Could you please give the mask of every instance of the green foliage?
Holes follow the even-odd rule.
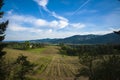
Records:
[[[79,75],[81,75],[87,76],[91,79],[89,80],[93,80],[94,78],[94,73],[93,66],[93,62],[97,57],[95,54],[85,53],[79,57],[80,59],[80,63],[86,67],[81,68],[79,71],[80,72]],[[88,75],[86,75],[86,74],[87,74]]]
[[[91,45],[87,46],[84,45],[79,47],[80,49],[77,50],[80,51],[79,55],[79,59],[81,64],[85,66],[84,67],[79,69],[79,74],[76,75],[76,77],[83,76],[88,76],[89,78],[89,80],[120,80],[120,76],[119,78],[120,72],[120,60],[119,49],[119,45]]]
[[[0,0],[0,10],[1,8],[2,7],[4,3],[3,4],[3,0]]]
[[[119,54],[120,52],[120,45],[115,44],[117,45],[67,45],[63,44],[59,46],[61,47],[60,52],[62,54],[73,56],[77,56],[78,54],[80,58],[81,55],[84,55],[86,53],[89,55],[94,55],[92,56],[101,55],[106,55],[115,54]]]
[[[33,68],[35,65],[30,63],[27,59],[27,57],[22,55],[20,55],[17,59],[15,63],[14,62],[15,68],[15,70],[13,78],[15,80],[26,80],[26,75],[30,73],[33,69]]]
[[[119,70],[120,64],[119,66],[120,62],[120,45],[118,44],[114,45],[110,45],[106,44],[108,45],[62,45],[61,48],[61,53],[64,53],[65,51],[65,54],[70,55],[72,53],[74,55],[78,54],[79,56],[79,61],[81,65],[82,63],[83,67],[79,69],[79,73],[75,76],[77,77],[82,76],[88,76],[89,78],[89,80],[119,80],[120,78],[118,75],[120,75],[120,68]]]
[[[80,77],[81,75],[84,76],[88,77],[90,75],[90,71],[87,67],[83,67],[79,69],[79,74],[76,75],[76,77]]]
[[[29,41],[25,41],[24,44],[24,49],[29,49],[30,47],[30,42]]]
[[[0,80],[7,80],[9,75],[10,75],[11,69],[11,64],[5,61],[7,60],[3,57],[0,59]]]
[[[45,50],[47,48],[34,48],[26,50],[26,51],[34,53],[38,54],[37,53],[39,54]]]
[[[96,56],[93,55],[89,55],[89,53],[85,53],[79,57],[79,59],[80,63],[86,66],[90,66],[90,62],[91,64],[94,59],[95,61]]]
[[[101,79],[102,80],[120,80],[120,56],[116,55],[110,55],[112,56],[107,56],[107,59],[103,58],[102,61],[103,59],[102,63],[97,66],[96,67],[94,70],[95,72],[94,73],[97,80]]]
[[[60,54],[72,56],[76,56],[77,55],[76,48],[72,48],[71,46],[65,45],[61,44],[63,45],[60,45],[61,49],[59,50],[60,52]]]
[[[7,76],[9,73],[8,67],[9,65],[8,66],[5,60],[5,56],[4,58],[5,52],[1,50],[3,50],[3,49],[6,45],[2,43],[2,39],[3,41],[5,36],[5,31],[7,27],[8,23],[8,21],[4,22],[1,22],[0,25],[0,80],[4,80],[8,77]],[[3,4],[3,0],[0,0],[0,9],[1,9],[4,3]],[[2,18],[3,14],[3,12],[0,12],[0,18]]]
[[[23,50],[27,50],[37,48],[42,48],[46,46],[45,44],[41,43],[31,43],[28,41],[24,41],[26,42],[10,42],[6,43],[8,48],[18,49]]]

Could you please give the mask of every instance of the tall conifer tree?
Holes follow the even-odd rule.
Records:
[[[8,21],[4,21],[6,22],[0,22],[0,80],[5,80],[6,72],[5,66],[5,62],[4,57],[5,53],[6,52],[2,51],[5,46],[6,45],[1,42],[3,41],[5,37],[5,33],[8,23]],[[1,11],[1,9],[4,4],[3,1],[5,0],[0,0],[0,18],[2,18],[4,13],[5,12]]]

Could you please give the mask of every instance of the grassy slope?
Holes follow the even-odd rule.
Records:
[[[38,64],[35,68],[35,74],[30,77],[33,78],[35,80],[72,80],[74,79],[74,75],[75,75],[79,67],[78,57],[66,56],[62,56],[59,54],[58,53],[58,48],[60,47],[52,46],[47,46],[49,47],[41,48],[33,49],[25,51],[18,50],[12,49],[8,49],[6,48],[5,50],[7,53],[6,57],[10,60],[12,60],[16,59],[18,55],[22,54],[29,57],[27,58],[32,62],[36,64]]]
[[[36,48],[34,49],[30,49],[26,50],[27,52],[36,53],[40,54],[42,52],[47,48]]]

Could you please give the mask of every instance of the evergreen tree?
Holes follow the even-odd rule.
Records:
[[[0,60],[4,54],[4,52],[2,52],[3,47],[4,49],[4,44],[2,44],[2,40],[4,40],[5,36],[5,31],[7,27],[8,23],[8,21],[4,22],[0,22]],[[0,10],[3,5],[3,0],[0,0]],[[0,18],[2,18],[3,14],[3,12],[0,12]]]
[[[28,61],[26,56],[20,55],[20,56],[18,56],[17,60],[15,61],[15,63],[14,63],[14,67],[16,67],[14,68],[16,70],[14,72],[13,80],[26,80],[27,78],[25,77],[32,72],[35,65],[33,64],[30,61]],[[15,68],[16,68],[16,69]]]
[[[120,30],[119,31],[115,31],[113,32],[119,35],[120,35]]]
[[[17,58],[15,62],[16,63],[8,63],[6,59],[5,58],[5,51],[4,53],[3,49],[6,45],[1,41],[3,41],[5,37],[5,33],[7,26],[9,22],[8,20],[4,22],[0,22],[0,80],[26,80],[26,75],[33,69],[34,65],[30,63],[27,59],[27,57],[22,55]],[[4,4],[3,1],[5,0],[0,0],[0,11],[1,9]],[[5,13],[1,11],[0,14],[0,18],[2,18],[3,14]],[[16,72],[13,73],[14,70],[12,69],[14,69],[17,68]],[[28,41],[26,45],[29,46],[29,45]]]
[[[8,23],[8,21],[4,22],[0,22],[0,80],[5,80],[6,76],[5,78],[6,74],[6,71],[5,67],[6,69],[4,57],[5,53],[6,52],[2,51],[5,46],[6,45],[1,42],[4,40],[5,36],[5,31],[7,27]],[[0,0],[0,10],[1,10],[2,7],[4,3],[3,4],[3,0]],[[2,19],[2,17],[4,13],[5,12],[0,11],[0,19],[1,17]]]

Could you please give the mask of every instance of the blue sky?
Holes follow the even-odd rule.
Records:
[[[2,9],[2,11],[5,11],[4,18],[3,20],[7,20],[7,18],[10,22],[7,29],[6,34],[6,39],[4,40],[29,40],[33,39],[52,38],[62,38],[74,35],[94,34],[103,34],[110,33],[115,30],[120,30],[120,1],[116,0],[5,0],[5,4]]]

